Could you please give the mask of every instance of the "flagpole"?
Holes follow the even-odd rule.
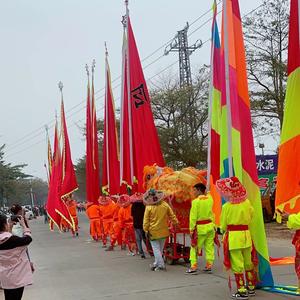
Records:
[[[126,46],[127,54],[127,83],[128,103],[128,107],[129,127],[129,139],[130,159],[130,173],[132,182],[131,183],[133,186],[134,180],[133,157],[133,148],[132,139],[133,141],[132,132],[132,116],[130,96],[131,95],[130,88],[130,68],[129,49],[129,38],[128,34],[129,22],[129,15],[128,0],[125,0],[126,10],[126,24],[127,44],[127,48]]]
[[[124,120],[123,116],[124,112],[124,85],[125,71],[126,73],[125,66],[125,60],[126,62],[125,55],[125,48],[126,46],[124,41],[125,37],[125,23],[126,21],[123,15],[122,25],[123,23],[123,35],[122,54],[122,68],[121,87],[121,107],[120,126],[120,174],[120,186],[122,185],[123,177],[124,160],[123,153],[124,146],[123,145],[123,124]]]
[[[107,177],[108,191],[110,191],[110,178],[109,161],[109,157],[108,138],[108,90],[109,86],[108,73],[108,54],[107,45],[105,41],[105,80],[106,84],[105,95],[105,113],[104,111],[105,117],[105,130],[106,140],[105,138],[106,146],[105,144],[106,150],[106,165]]]
[[[62,81],[59,81],[58,85],[61,95],[61,133],[63,145],[62,146],[62,180],[64,179],[65,175],[65,152],[64,154],[65,148],[65,134],[64,129],[63,118],[65,117],[64,110],[63,93],[63,86],[64,88]]]
[[[45,125],[46,136],[47,144],[47,153],[48,165],[49,163],[49,138],[48,127],[49,126]],[[45,165],[46,170],[48,185],[49,187],[50,180],[49,175],[49,171],[47,167],[46,162],[44,162],[44,167]],[[50,165],[49,168],[50,170]],[[52,157],[51,158],[52,160]]]
[[[214,12],[213,27],[212,32],[211,53],[210,74],[209,99],[209,103],[208,110],[209,115],[208,134],[208,145],[207,172],[207,189],[209,192],[210,188],[211,166],[211,138],[212,118],[212,110],[213,92],[213,88],[214,68],[214,56],[215,32],[216,28],[215,24],[216,20],[216,15],[215,10],[216,0],[214,3]]]
[[[91,111],[92,117],[91,115],[92,125],[92,140],[93,144],[92,151],[92,161],[94,170],[96,169],[95,160],[95,152],[94,146],[95,144],[95,122],[97,122],[96,118],[95,107],[94,90],[94,80],[95,66],[96,62],[94,58],[92,62],[92,68],[91,66],[92,72],[92,103],[91,101],[92,107]]]
[[[232,120],[231,111],[230,90],[229,65],[229,43],[228,39],[229,39],[228,35],[227,8],[227,1],[229,0],[223,0],[223,4],[224,28],[224,49],[225,67],[225,71],[226,93],[227,115],[227,127],[228,149],[228,161],[229,177],[233,177],[233,164],[232,157],[233,159],[232,150]]]

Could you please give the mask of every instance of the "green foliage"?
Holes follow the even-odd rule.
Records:
[[[163,79],[158,87],[151,92],[152,108],[157,127],[162,149],[167,165],[177,168],[188,167],[186,166],[202,167],[206,164],[207,142],[208,92],[208,70],[203,67],[199,71],[192,86],[184,88],[180,88],[178,82],[168,79]]]
[[[10,205],[13,203],[17,202],[21,204],[30,203],[30,197],[29,190],[30,192],[29,181],[30,175],[25,174],[22,170],[26,165],[25,164],[21,165],[13,165],[10,163],[6,163],[4,159],[5,151],[5,145],[0,146],[0,206],[6,205]]]
[[[289,22],[289,0],[263,0],[263,6],[244,20],[245,39],[247,56],[249,85],[252,109],[252,115],[254,119],[254,124],[258,134],[260,135],[273,133],[278,134],[283,122],[284,103],[287,77],[287,57]]]

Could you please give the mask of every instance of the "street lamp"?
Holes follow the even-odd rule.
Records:
[[[264,147],[265,147],[264,143],[259,143],[259,147],[262,151],[262,155],[264,156]]]

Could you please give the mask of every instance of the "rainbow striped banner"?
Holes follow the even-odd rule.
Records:
[[[223,0],[223,6],[221,44],[221,55],[222,59],[221,66],[222,79],[221,88],[221,121],[220,142],[221,156],[220,161],[221,177],[237,176],[246,188],[248,193],[248,197],[254,208],[255,212],[253,221],[250,228],[259,259],[259,281],[261,286],[273,286],[273,280],[270,267],[268,250],[264,225],[262,211],[260,190],[258,184],[253,136],[251,122],[250,106],[247,77],[245,51],[242,29],[242,25],[238,0]]]
[[[284,115],[279,152],[278,175],[277,179],[276,200],[275,205],[278,210],[293,213],[298,213],[300,210],[300,140],[300,124],[299,120],[300,112],[300,0],[291,0],[290,14],[288,60],[288,76]]]

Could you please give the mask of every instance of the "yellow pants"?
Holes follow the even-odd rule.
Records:
[[[233,273],[244,273],[244,271],[254,270],[253,269],[254,265],[253,267],[252,259],[251,255],[252,247],[247,247],[249,248],[230,250],[230,254],[231,268]]]
[[[211,264],[213,264],[215,256],[214,242],[215,232],[216,231],[212,230],[205,235],[198,235],[198,241],[197,246],[199,247],[191,247],[190,252],[190,259],[191,267],[197,267],[198,261],[198,253],[200,253],[201,249],[204,248],[205,253],[206,263]]]

